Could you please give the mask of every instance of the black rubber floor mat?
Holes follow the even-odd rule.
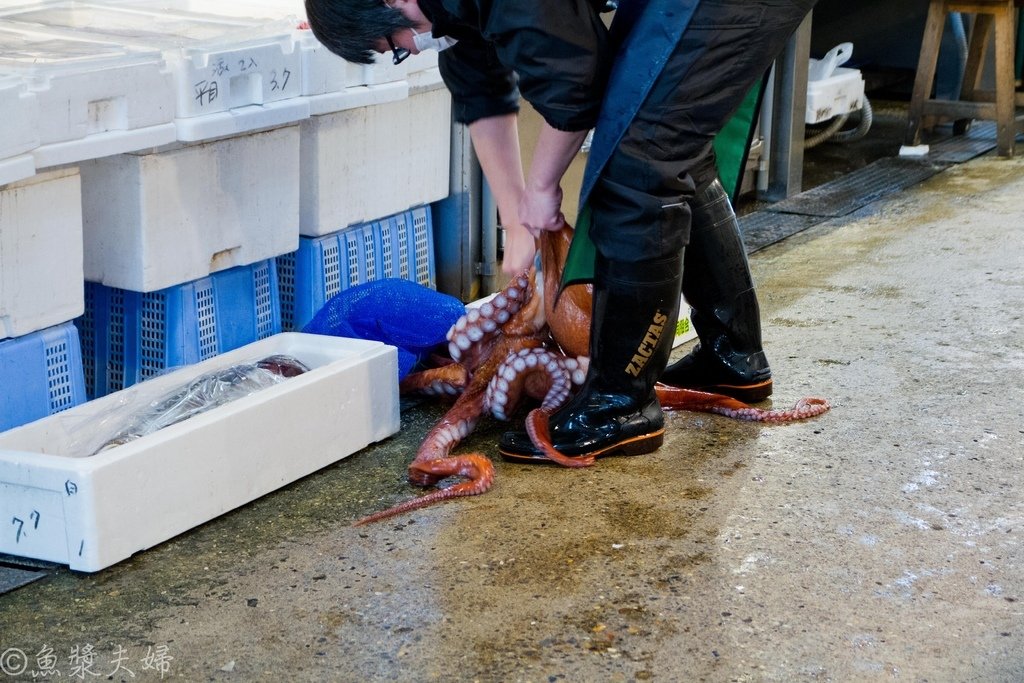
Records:
[[[986,121],[974,121],[967,132],[961,135],[951,135],[931,144],[927,160],[938,163],[958,164],[989,152],[996,148],[996,126],[994,122]]]
[[[772,211],[762,210],[739,218],[739,226],[746,250],[748,254],[752,253],[800,232],[822,221],[822,217],[797,214],[780,213]]]
[[[51,563],[27,559],[0,554],[0,595],[6,593],[43,578],[49,574],[58,566]]]
[[[928,158],[897,158],[880,159],[860,169],[831,182],[819,186],[767,207],[766,211],[817,216],[824,218],[844,216],[867,204],[907,188],[922,181],[948,167],[948,164],[937,163]]]

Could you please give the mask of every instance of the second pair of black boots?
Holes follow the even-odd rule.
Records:
[[[682,293],[691,308],[691,319],[700,341],[692,352],[667,367],[661,378],[664,383],[680,387],[724,394],[748,403],[764,400],[772,393],[771,371],[762,348],[759,307],[736,217],[727,194],[718,180],[697,194],[691,205],[692,215],[690,242],[686,249]]]

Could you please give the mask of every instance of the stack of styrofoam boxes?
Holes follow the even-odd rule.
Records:
[[[80,321],[90,397],[123,388],[172,366],[202,360],[280,331],[280,303],[274,257],[297,246],[299,129],[295,125],[213,141],[127,154],[82,162],[84,236],[85,240],[86,315]]]
[[[79,175],[72,167],[43,173],[0,187],[0,431],[79,405],[86,397],[78,334],[69,321],[83,311],[82,276],[82,230]]]
[[[434,286],[432,240],[427,205],[448,195],[450,103],[436,70],[436,52],[416,56],[395,67],[387,56],[371,67],[355,67],[329,53],[289,12],[302,8],[295,0],[265,0],[252,9],[192,0],[45,0],[0,11],[5,27],[28,40],[90,43],[77,53],[95,60],[97,52],[120,71],[116,79],[103,72],[90,79],[75,78],[87,114],[72,147],[52,135],[43,141],[45,165],[79,163],[81,173],[87,311],[78,321],[83,338],[90,397],[119,389],[174,364],[198,360],[280,329],[275,256],[299,255],[297,224],[305,238],[327,237],[350,226],[364,236],[363,243],[395,245],[395,262],[367,249],[347,285],[381,276],[414,277],[424,285]],[[365,175],[382,158],[403,158],[418,184]],[[155,341],[128,323],[133,319],[165,335],[159,348],[138,349]],[[214,324],[250,330],[254,338],[191,329]],[[126,92],[99,96],[93,91],[111,80],[131,83]],[[246,304],[202,303],[204,293],[243,298]],[[417,74],[415,93],[410,97],[409,72]],[[264,284],[239,287],[237,276]],[[318,283],[303,281],[297,288],[306,293]],[[246,269],[246,275],[221,273],[227,269]],[[421,136],[419,130],[440,131],[441,135]],[[307,205],[299,217],[299,196]]]
[[[449,195],[450,97],[438,81],[436,85],[411,93],[407,98],[313,116],[301,124],[301,206],[299,251],[277,259],[282,276],[283,329],[301,329],[330,297],[347,287],[371,280],[390,277],[408,278],[428,287],[435,287],[433,239],[429,204]],[[381,160],[392,160],[406,170],[397,176],[393,164]]]
[[[75,406],[86,398],[77,329],[69,322],[83,312],[83,230],[80,174],[71,163],[85,157],[173,139],[172,109],[159,96],[167,75],[158,52],[128,50],[116,45],[55,36],[29,29],[19,30],[5,20],[0,26],[0,74],[4,74],[4,156],[4,184],[0,186],[0,341],[0,430]],[[11,77],[22,80],[24,91],[11,86]],[[147,89],[155,89],[155,96],[144,94]]]
[[[89,398],[120,389],[176,365],[196,362],[281,331],[275,257],[297,248],[299,131],[295,122],[308,115],[308,105],[298,97],[301,73],[290,25],[182,13],[149,11],[140,3],[123,7],[57,1],[0,12],[9,27],[33,30],[62,39],[76,38],[102,44],[119,39],[126,51],[157,47],[166,78],[159,88],[139,88],[141,94],[166,98],[173,136],[155,148],[97,155],[80,161],[86,291],[84,315],[77,320],[82,340]],[[166,144],[177,139],[197,142]]]
[[[308,116],[308,105],[300,96],[300,60],[292,34],[294,22],[220,16],[167,9],[160,3],[83,3],[72,0],[49,0],[0,12],[5,24],[24,30],[34,26],[48,34],[122,45],[131,50],[156,50],[165,61],[174,84],[160,93],[173,98],[177,140],[196,141],[292,123]]]

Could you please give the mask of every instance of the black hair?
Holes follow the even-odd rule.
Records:
[[[348,61],[363,64],[372,64],[377,53],[374,48],[376,42],[393,34],[399,30],[412,27],[414,23],[398,10],[387,5],[381,0],[304,0],[308,22],[316,38],[330,51]]]

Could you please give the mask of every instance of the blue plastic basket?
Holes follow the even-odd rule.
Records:
[[[432,289],[436,288],[436,282],[433,233],[430,207],[418,207],[389,218],[393,227],[391,252],[392,256],[391,271],[387,276],[410,280]]]
[[[68,322],[23,336],[0,341],[0,432],[76,406],[86,401],[86,391],[78,331],[72,323]]]
[[[352,286],[387,278],[403,278],[434,289],[436,281],[433,248],[433,239],[429,207],[421,207],[397,215],[350,227],[331,234],[317,237],[301,237],[298,251],[276,258],[280,284],[282,328],[286,330],[300,330],[331,297]]]
[[[197,362],[281,332],[281,309],[275,260],[271,259],[218,272],[201,279],[149,293],[114,288],[95,283],[85,283],[85,314],[75,321],[81,335],[86,390],[90,400],[111,393],[178,366]]]

